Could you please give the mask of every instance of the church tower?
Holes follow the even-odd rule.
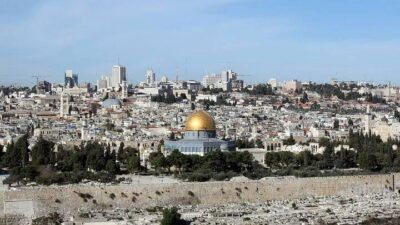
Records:
[[[65,117],[63,116],[69,115],[69,95],[67,95],[62,92],[60,96],[60,117]]]

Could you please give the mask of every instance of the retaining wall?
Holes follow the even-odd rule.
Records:
[[[272,200],[286,200],[312,197],[340,195],[346,196],[397,191],[400,187],[400,174],[387,174],[383,175],[353,176],[308,178],[269,178],[258,181],[211,182],[197,183],[141,184],[106,186],[93,186],[75,185],[43,187],[29,187],[4,191],[4,211],[8,214],[21,214],[19,210],[12,211],[13,207],[21,202],[33,202],[23,211],[33,213],[34,217],[45,215],[54,210],[67,215],[71,214],[81,208],[88,208],[86,209],[121,207],[119,208],[136,207],[169,206],[183,204],[202,204],[206,205],[249,202],[253,203],[264,202]]]

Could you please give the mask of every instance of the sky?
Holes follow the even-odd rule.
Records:
[[[241,77],[248,83],[265,82],[274,77],[279,80],[298,79],[304,81],[328,82],[334,77],[340,80],[358,80],[400,84],[400,1],[396,0],[201,0],[194,1],[190,0],[56,0],[0,0],[0,84],[34,84],[35,80],[32,76],[39,74],[43,79],[53,82],[62,82],[65,69],[71,69],[78,74],[80,82],[95,82],[102,75],[110,74],[112,65],[119,63],[126,66],[128,81],[134,83],[144,80],[144,75],[147,69],[152,68],[156,73],[157,78],[166,75],[171,79],[193,79],[200,80],[204,74],[222,71],[229,68],[245,76]]]

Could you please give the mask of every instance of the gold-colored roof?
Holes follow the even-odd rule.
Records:
[[[204,131],[202,130],[211,131],[215,131],[216,129],[215,123],[214,120],[210,114],[203,110],[200,110],[190,115],[186,121],[185,127],[186,131]]]

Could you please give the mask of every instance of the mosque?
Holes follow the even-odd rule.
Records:
[[[190,115],[187,120],[185,124],[185,129],[184,138],[179,140],[171,140],[165,142],[165,146],[166,154],[168,154],[175,149],[179,150],[181,153],[189,155],[194,155],[194,154],[202,156],[208,152],[216,150],[227,151],[234,151],[236,146],[234,141],[227,141],[216,138],[216,127],[215,122],[211,115],[204,110],[200,110]]]

